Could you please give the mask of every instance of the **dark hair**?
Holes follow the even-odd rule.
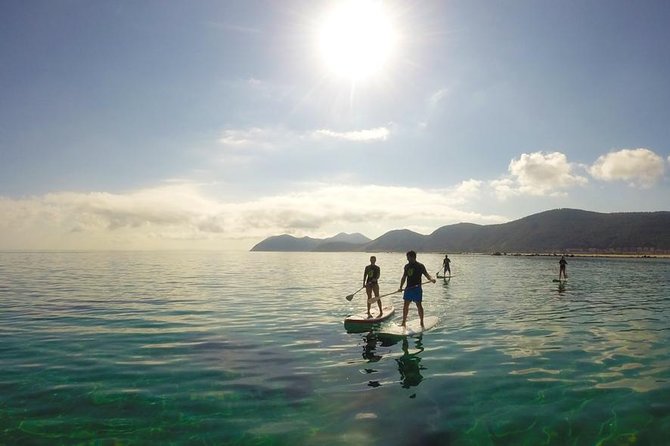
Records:
[[[416,253],[415,251],[411,250],[406,253],[406,256],[411,258],[416,259],[417,254]]]

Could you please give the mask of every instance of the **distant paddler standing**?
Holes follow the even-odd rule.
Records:
[[[402,323],[401,326],[405,326],[409,308],[410,302],[416,302],[422,328],[424,325],[424,311],[422,305],[422,287],[421,278],[425,275],[427,279],[434,283],[437,282],[428,273],[424,265],[416,261],[416,252],[412,250],[406,253],[408,262],[404,267],[404,273],[401,280],[400,287],[398,291],[402,291],[406,280],[408,285],[404,290],[403,298],[404,302]]]
[[[366,266],[364,270],[363,281],[363,286],[365,287],[368,298],[367,305],[367,314],[368,318],[373,318],[370,312],[371,306],[370,300],[374,291],[375,298],[379,298],[379,287],[378,282],[380,275],[380,267],[376,265],[376,256],[370,256],[370,265]],[[382,304],[381,299],[377,299],[377,303],[379,307],[379,317],[383,316]]]
[[[560,281],[562,276],[565,281],[567,279],[567,275],[566,271],[567,261],[565,260],[565,256],[561,256],[561,258],[559,261],[559,281]]]
[[[445,254],[445,257],[443,261],[443,276],[447,277],[447,271],[449,274],[449,276],[451,276],[450,263],[451,260],[448,258],[448,254]]]

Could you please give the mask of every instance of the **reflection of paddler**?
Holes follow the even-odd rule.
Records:
[[[419,385],[423,378],[421,374],[421,370],[425,370],[425,367],[420,366],[421,360],[419,353],[423,351],[420,342],[420,337],[417,342],[418,352],[410,354],[408,350],[408,339],[404,337],[402,347],[404,355],[396,360],[398,364],[398,368],[401,378],[401,384],[403,388],[408,388]]]
[[[368,333],[364,338],[363,355],[362,353],[363,358],[371,362],[376,362],[383,358],[381,357],[383,356],[375,354],[377,342],[377,338],[376,335],[372,333]]]
[[[563,281],[559,281],[558,286],[558,292],[559,294],[563,294],[564,293],[566,289],[565,284],[567,282]]]

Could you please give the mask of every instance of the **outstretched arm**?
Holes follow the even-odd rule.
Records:
[[[432,278],[428,272],[426,271],[428,270],[424,270],[424,276],[429,280],[434,283],[436,282],[436,279]]]

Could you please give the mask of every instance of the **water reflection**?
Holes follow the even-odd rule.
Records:
[[[363,337],[363,351],[362,356],[369,362],[376,362],[383,358],[381,355],[377,354],[377,345],[378,339],[376,335],[372,331]]]
[[[381,336],[373,331],[361,336],[362,344],[362,357],[369,363],[379,363],[379,367],[385,367],[381,361],[384,355],[381,351],[380,347],[390,347],[400,343],[403,354],[399,357],[394,359],[400,376],[400,383],[403,388],[410,388],[418,386],[424,379],[422,372],[427,369],[422,363],[421,353],[425,350],[423,343],[423,334],[415,337]],[[372,374],[380,372],[375,368],[368,367],[363,370],[366,374]],[[367,385],[371,387],[377,387],[381,386],[381,382],[374,380],[370,380]]]
[[[422,342],[422,335],[421,335],[413,340],[415,340],[416,351],[412,353],[409,352],[409,341],[407,337],[403,338],[402,345],[403,354],[400,358],[396,359],[401,380],[400,380],[402,388],[409,388],[417,386],[422,382],[423,378],[421,371],[426,369],[426,367],[421,365],[421,357],[419,356],[424,350]]]
[[[559,295],[563,295],[564,294],[566,289],[565,282],[559,282],[558,285],[558,293]]]

